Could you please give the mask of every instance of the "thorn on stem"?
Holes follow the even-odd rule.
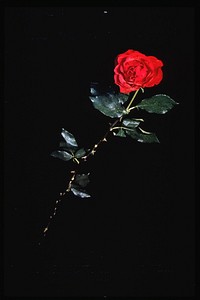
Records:
[[[46,227],[43,232],[44,234],[48,229],[48,227]]]

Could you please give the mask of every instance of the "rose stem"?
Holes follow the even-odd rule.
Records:
[[[94,145],[91,151],[85,156],[81,158],[84,162],[87,161],[87,160],[90,155],[94,155],[94,154],[97,150],[100,144],[107,141],[107,139],[106,139],[109,133],[110,132],[111,132],[113,127],[120,121],[121,121],[122,117],[120,117],[120,118],[114,121],[109,128],[109,129],[99,141],[99,142]],[[53,220],[56,214],[57,208],[58,208],[58,204],[61,202],[61,198],[58,201],[57,199],[55,205],[52,216],[50,215],[48,224],[47,225],[44,229],[43,232],[43,236],[45,237]],[[66,192],[60,193],[60,197],[62,197],[66,195],[67,192],[70,192],[72,183],[74,181],[77,171],[73,171],[75,170],[71,171],[72,175],[69,182],[67,187],[65,191]]]
[[[63,197],[68,192],[71,190],[71,186],[73,181],[74,181],[76,174],[76,170],[75,172],[74,170],[70,172],[72,175],[70,179],[67,187],[64,193],[60,192],[60,199],[56,200],[54,208],[53,213],[54,214],[50,215],[48,224],[47,225],[44,229],[43,232],[43,236],[45,237],[47,233],[47,232],[49,229],[49,227],[52,221],[56,214],[57,208],[58,210],[58,205],[61,201],[61,197]]]
[[[108,130],[104,135],[99,141],[99,142],[94,145],[92,149],[93,150],[90,150],[88,154],[80,159],[84,159],[82,160],[86,161],[90,155],[94,155],[94,154],[97,150],[97,149],[101,143],[106,142],[107,142],[107,137],[110,131],[112,131],[112,129],[120,120],[121,122],[122,117],[120,117],[120,118],[114,121],[111,125]]]
[[[96,143],[86,156],[84,156],[81,158],[84,162],[87,161],[87,160],[90,155],[94,155],[97,150],[97,149],[101,143],[106,142],[107,142],[107,138],[108,134],[112,131],[115,125],[122,120],[123,116],[121,116],[121,117],[114,121],[111,125],[108,130],[104,135],[99,141],[100,142]],[[53,215],[50,216],[50,219],[47,225],[43,231],[43,235],[46,236],[46,234],[53,219],[55,217],[59,201],[60,203],[62,199],[58,199],[55,204],[54,211]],[[71,190],[71,185],[75,178],[77,171],[71,171],[72,175],[69,182],[67,187],[64,193],[60,193],[60,197],[63,197],[68,192]],[[129,114],[130,110],[129,109],[139,90],[140,89],[136,90],[129,104],[126,109],[126,110]]]
[[[139,89],[137,90],[136,90],[131,100],[126,109],[127,112],[129,112],[129,109],[136,96],[140,89]]]

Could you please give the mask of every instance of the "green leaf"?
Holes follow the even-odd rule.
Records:
[[[78,145],[73,135],[63,128],[62,129],[61,134],[64,139],[66,143],[65,146],[70,149],[75,149],[79,146]]]
[[[92,196],[90,195],[86,192],[87,191],[81,189],[76,185],[72,184],[71,189],[71,190],[74,195],[82,198],[87,198]]]
[[[121,128],[120,128],[116,134],[113,130],[113,135],[121,137],[126,137],[125,131]]]
[[[67,161],[71,159],[72,159],[73,156],[69,153],[67,151],[63,151],[57,150],[59,151],[55,151],[51,153],[51,157],[52,156],[56,158],[63,159],[61,160]]]
[[[107,87],[107,92],[105,89],[105,85],[104,87],[99,85],[97,82],[91,82],[90,91],[91,96],[98,96],[108,94],[106,95],[111,94],[117,98],[119,103],[124,104],[128,99],[129,97],[130,96],[122,93],[116,93],[115,90],[113,90],[111,86]]]
[[[146,143],[159,143],[159,141],[155,134],[153,133],[143,131],[145,130],[139,129],[141,130],[136,129],[132,129],[130,130],[126,130],[126,134],[128,135],[139,142]]]
[[[86,154],[86,150],[85,152],[84,148],[79,149],[75,154],[75,157],[78,158],[80,158]]]
[[[176,105],[178,104],[178,103],[168,96],[164,94],[157,94],[159,95],[154,95],[153,97],[145,99],[144,99],[135,107],[138,107],[145,110],[150,113],[164,114],[168,112],[170,110]]]
[[[118,98],[118,102],[122,104],[123,104],[128,100],[129,96],[129,95],[124,94],[120,93],[116,94],[113,95],[116,95],[114,96]]]
[[[133,128],[137,127],[140,123],[140,121],[143,119],[124,119],[122,123],[127,127]]]
[[[64,141],[62,141],[59,143],[59,147],[64,148],[68,148],[68,144]]]
[[[122,105],[128,98],[128,96],[123,97],[125,96],[122,94],[114,94],[108,93],[104,95],[91,96],[90,98],[92,102],[94,107],[98,110],[105,115],[110,117],[113,118],[117,117],[117,118],[122,116],[122,115],[127,113],[125,109]]]
[[[90,175],[88,174],[77,174],[75,178],[75,182],[81,186],[81,187],[85,187],[90,181],[88,177]]]

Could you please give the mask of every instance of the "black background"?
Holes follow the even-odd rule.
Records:
[[[194,9],[190,7],[116,7],[112,6],[92,7],[44,7],[7,7],[5,11],[5,150],[5,296],[102,296],[140,297],[145,296],[193,296],[195,285],[194,271],[195,263],[194,250],[195,246],[194,183]],[[57,149],[61,139],[60,132],[63,127],[74,134],[81,147],[90,147],[101,138],[108,128],[110,119],[94,109],[88,97],[90,81],[114,85],[113,72],[115,56],[129,49],[135,49],[147,55],[153,55],[162,60],[164,77],[159,85],[145,90],[145,95],[139,94],[137,100],[160,93],[169,95],[180,104],[166,115],[140,114],[145,119],[144,130],[156,132],[161,144],[142,144],[130,139],[124,139],[111,136],[108,143],[101,146],[95,156],[86,163],[82,171],[91,173],[91,181],[87,188],[92,197],[88,199],[80,199],[70,194],[62,202],[46,237],[42,237],[42,232],[48,221],[60,192],[65,190],[72,164],[51,157],[50,153]]]

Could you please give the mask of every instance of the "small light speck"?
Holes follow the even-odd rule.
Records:
[[[48,229],[48,227],[46,227],[43,232],[45,233]]]
[[[107,14],[109,12],[106,10],[104,10],[104,14]]]

